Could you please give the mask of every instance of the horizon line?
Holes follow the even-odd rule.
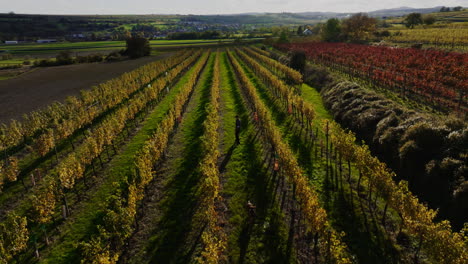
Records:
[[[126,14],[122,13],[117,13],[107,14],[103,13],[99,14],[87,13],[78,14],[64,13],[17,13],[13,11],[5,12],[0,12],[1,15],[7,15],[12,13],[16,15],[40,15],[63,16],[234,16],[238,15],[261,14],[275,14],[290,13],[294,14],[309,13],[328,13],[339,14],[362,13],[370,13],[378,11],[389,10],[393,10],[401,8],[412,9],[432,9],[441,7],[442,6],[426,7],[415,7],[404,6],[392,8],[380,9],[369,11],[353,11],[349,12],[329,11],[299,11],[301,12],[289,11],[275,12],[261,11],[257,12],[253,11],[237,13],[207,13],[203,14],[185,13],[130,13]]]

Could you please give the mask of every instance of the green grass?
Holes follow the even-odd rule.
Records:
[[[360,263],[397,263],[399,255],[395,246],[382,229],[380,225],[376,223],[375,216],[370,220],[367,213],[362,212],[362,208],[357,205],[352,205],[348,196],[352,196],[354,201],[361,201],[355,191],[351,191],[349,185],[343,184],[339,187],[339,178],[331,165],[328,170],[324,159],[314,153],[314,146],[309,144],[304,138],[303,130],[293,123],[297,122],[277,105],[263,83],[257,79],[249,69],[245,68],[255,86],[260,97],[269,108],[276,126],[280,129],[283,138],[295,154],[300,165],[309,177],[311,183],[318,192],[322,206],[327,211],[330,223],[338,231],[343,231],[347,234],[344,238],[344,242],[348,245],[352,253],[356,256]],[[304,100],[313,104],[317,115],[314,125],[319,127],[325,121],[332,121],[332,117],[325,108],[319,93],[313,88],[303,84],[302,89],[302,96]],[[379,199],[379,208],[383,209],[385,204]],[[321,132],[318,137],[325,142],[325,136]],[[354,180],[358,174],[355,170],[351,170]],[[362,193],[366,193],[366,188],[362,187]],[[316,142],[315,148],[319,147]]]
[[[120,49],[124,49],[126,45],[125,41],[94,41],[92,42],[71,42],[57,43],[39,44],[35,43],[15,45],[0,45],[0,51],[5,50],[17,55],[36,54],[56,52],[63,50],[82,51],[101,51],[113,49],[117,50]],[[193,45],[210,44],[218,44],[219,42],[226,43],[233,42],[233,39],[209,39],[205,40],[150,40],[150,46],[154,48],[163,47],[173,47],[179,46],[184,47]]]
[[[24,60],[20,59],[11,59],[9,60],[0,60],[0,65],[9,65],[22,64]]]
[[[328,111],[325,107],[323,101],[319,92],[314,88],[313,88],[306,84],[302,84],[301,89],[301,94],[302,98],[313,105],[316,115],[316,120],[318,121],[327,120],[332,121],[333,117]]]
[[[96,221],[102,213],[104,208],[104,201],[112,194],[115,189],[114,184],[119,182],[126,178],[133,170],[136,153],[141,149],[145,142],[154,132],[158,125],[172,105],[173,101],[183,85],[188,81],[188,78],[193,71],[193,66],[170,91],[168,95],[164,98],[146,119],[142,127],[138,132],[128,143],[122,152],[112,160],[108,166],[109,169],[104,172],[102,185],[97,189],[95,193],[89,194],[91,198],[83,203],[82,207],[83,209],[68,219],[62,229],[62,235],[55,245],[45,251],[43,263],[75,263],[78,261],[76,247],[78,243],[92,234],[97,231],[94,221]]]
[[[29,176],[35,169],[39,169],[40,171],[49,170],[46,174],[47,175],[52,172],[48,169],[54,166],[56,159],[54,151],[51,151],[42,157],[34,152],[28,153],[23,156],[19,163],[20,173],[17,181],[7,183],[0,194],[0,208],[8,207],[11,200],[20,195],[31,195],[31,185],[29,182]],[[83,131],[87,130],[99,125],[104,118],[126,104],[128,100],[131,100],[134,96],[142,91],[147,86],[145,85],[132,93],[129,98],[124,100],[112,108],[102,113],[92,123],[73,132],[73,134],[68,138],[63,140],[57,144],[56,149],[59,156],[62,157],[73,150],[70,142],[75,142],[75,144],[83,139]],[[20,201],[15,207],[15,212],[21,215],[25,214],[32,207],[28,199],[16,199]],[[23,181],[26,183],[28,190],[24,190]],[[36,190],[42,184],[39,182],[35,188]],[[29,141],[24,144],[33,144]],[[156,77],[157,80],[160,77]],[[20,148],[21,151],[22,146]]]
[[[344,184],[340,192],[333,191],[333,185],[338,183],[331,177],[327,177],[321,183],[322,187],[321,200],[325,201],[324,208],[328,212],[330,221],[335,228],[346,233],[344,241],[363,263],[397,263],[398,259],[395,259],[398,254],[395,250],[394,246],[382,232],[383,232],[378,225],[371,225],[374,230],[368,233],[363,223],[371,221],[357,208],[358,204],[350,205],[349,193],[352,192],[354,203],[358,198],[357,192],[351,190],[347,184]],[[302,90],[302,96],[304,100],[312,104],[317,114],[315,124],[318,125],[326,121],[332,122],[333,118],[327,110],[324,105],[319,92],[315,89],[303,83]],[[352,168],[352,173],[355,177],[359,172]],[[319,166],[323,168],[325,165],[322,161]],[[386,205],[380,204],[381,209]]]
[[[202,225],[193,221],[198,199],[197,190],[200,175],[198,168],[201,156],[201,141],[200,139],[203,134],[203,128],[202,124],[207,117],[206,106],[209,101],[210,88],[212,83],[214,60],[214,53],[212,53],[195,87],[190,104],[194,106],[192,109],[188,108],[178,129],[179,136],[184,140],[172,142],[173,150],[178,153],[177,160],[173,164],[167,187],[164,194],[164,198],[161,204],[161,209],[162,219],[159,223],[149,241],[147,248],[152,263],[188,263],[191,258],[191,250],[192,246],[195,242],[194,235],[199,233],[199,229]],[[181,141],[183,144],[176,144]]]
[[[270,180],[269,173],[265,167],[262,152],[262,148],[256,131],[253,125],[249,123],[249,113],[244,104],[234,78],[234,74],[228,64],[226,55],[224,55],[221,65],[221,98],[223,109],[223,116],[222,127],[225,129],[221,139],[228,150],[224,150],[227,164],[224,176],[227,180],[222,195],[228,197],[228,206],[231,213],[229,221],[233,228],[228,237],[228,256],[232,263],[289,263],[293,258],[288,250],[288,233],[284,218],[274,198],[274,194],[269,185]],[[251,223],[245,207],[248,199],[257,206],[257,216],[254,224]],[[241,118],[242,128],[239,145],[234,144],[235,138],[234,128],[235,124],[235,114]]]
[[[110,46],[108,45],[119,46],[125,45],[125,41],[92,41],[90,42],[69,42],[47,43],[36,43],[22,44],[18,44],[0,45],[0,50],[10,50],[10,51],[22,49],[29,49],[34,48],[38,49],[43,48],[64,48],[83,47],[81,48],[87,47]]]

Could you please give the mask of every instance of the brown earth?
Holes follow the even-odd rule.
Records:
[[[119,76],[124,73],[151,62],[157,60],[170,56],[173,53],[164,53],[164,54],[136,59],[110,63],[92,63],[42,68],[38,68],[14,78],[0,81],[0,123],[4,122],[7,123],[11,119],[20,119],[23,115],[35,110],[45,107],[55,101],[63,101],[67,96],[74,95],[79,95],[79,90],[88,89],[93,86]]]

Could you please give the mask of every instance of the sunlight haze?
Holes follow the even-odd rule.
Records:
[[[0,13],[9,13],[7,12],[38,14],[229,14],[253,12],[309,12],[318,11],[341,12],[364,12],[382,9],[402,7],[403,6],[408,7],[423,8],[439,6],[464,6],[468,5],[468,0],[451,0],[447,1],[433,0],[403,0],[397,1],[387,0],[377,1],[357,0],[353,1],[339,0],[317,0],[313,1],[307,0],[205,0],[192,1],[184,0],[160,1],[138,0],[129,1],[123,0],[43,0],[39,1],[35,0],[19,0],[17,1],[2,1],[0,8]]]

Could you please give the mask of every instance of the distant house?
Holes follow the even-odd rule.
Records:
[[[35,42],[40,43],[53,43],[58,41],[55,39],[40,39]]]
[[[18,44],[18,41],[5,41],[5,44]]]
[[[303,35],[311,35],[314,33],[309,29],[308,28],[303,31]]]

